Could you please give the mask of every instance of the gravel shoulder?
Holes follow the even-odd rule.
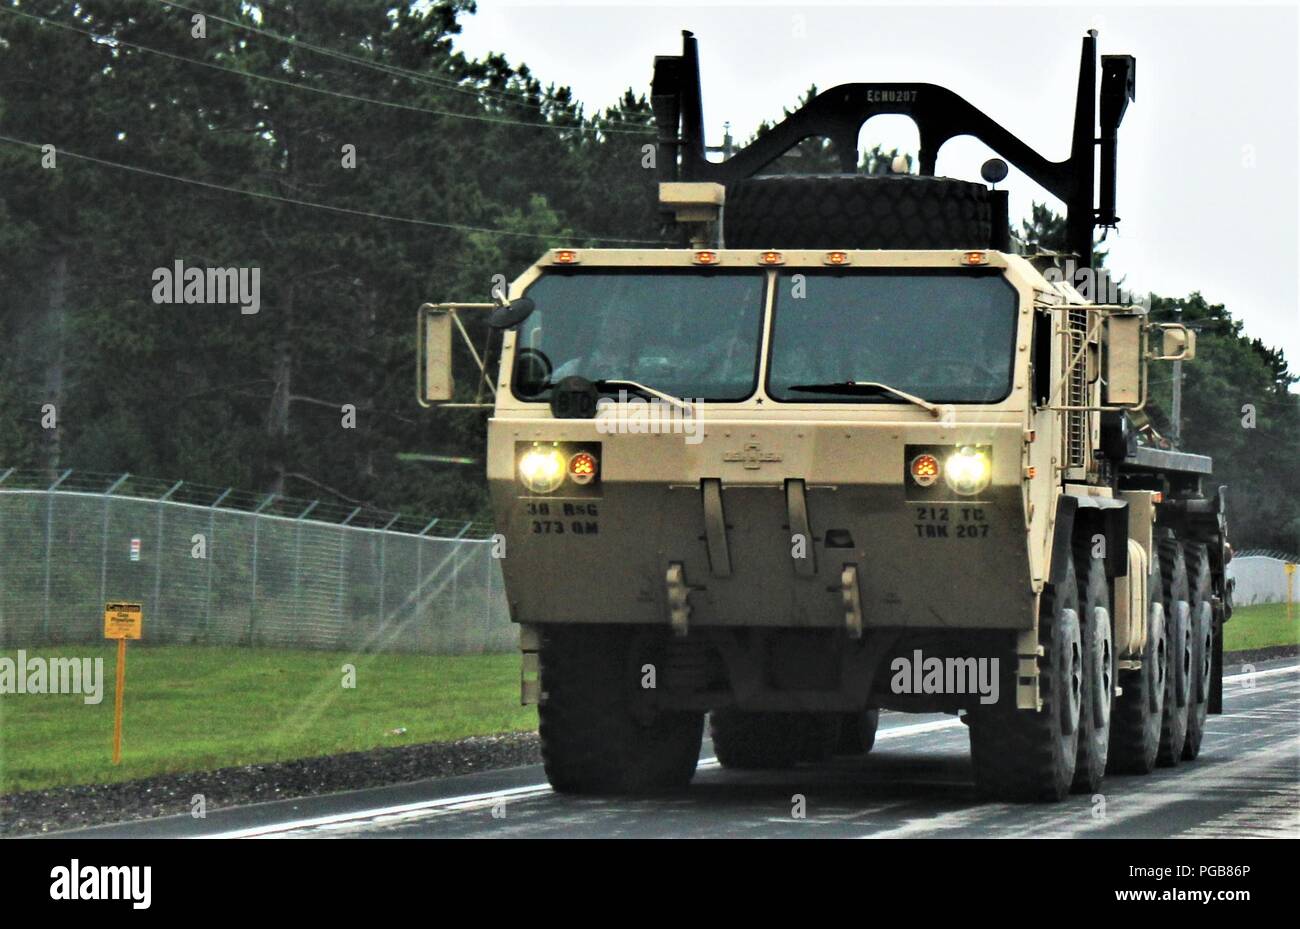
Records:
[[[1233,673],[1232,665],[1237,665],[1300,655],[1300,645],[1290,644],[1255,649],[1225,652],[1224,657],[1225,674]]]
[[[0,836],[36,835],[55,831],[188,813],[196,795],[202,795],[208,811],[253,803],[405,783],[421,780],[540,763],[540,750],[536,733],[522,732],[502,735],[475,737],[448,743],[431,743],[191,773],[158,776],[111,784],[65,787],[0,796]]]

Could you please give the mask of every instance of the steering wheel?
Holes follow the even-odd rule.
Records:
[[[525,346],[516,353],[513,376],[516,388],[521,396],[527,397],[536,396],[545,390],[551,379],[553,367],[549,357],[540,350]]]

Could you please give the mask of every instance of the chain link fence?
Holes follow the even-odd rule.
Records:
[[[394,651],[446,655],[512,651],[517,644],[517,627],[510,623],[489,525],[457,520],[426,520],[369,509],[133,477],[0,469],[0,642],[7,647],[102,642],[104,603],[129,600],[144,604],[145,642],[160,644],[243,645],[358,651]]]

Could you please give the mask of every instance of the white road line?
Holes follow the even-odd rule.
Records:
[[[415,803],[378,808],[257,826],[208,835],[202,837],[224,839],[266,837],[313,829],[335,829],[375,821],[394,822],[442,812],[488,807],[502,799],[526,799],[552,793],[550,786],[544,783],[494,791],[443,798]],[[886,728],[877,731],[877,741],[943,730],[963,726],[960,719],[954,718]],[[1224,676],[1224,684],[1245,681],[1253,676],[1256,680],[1300,671],[1300,665]],[[715,768],[719,763],[715,757],[700,760],[698,768]],[[1254,692],[1243,688],[1225,696]]]
[[[489,802],[504,798],[523,797],[544,793],[550,790],[549,785],[531,785],[522,787],[407,804],[257,826],[215,834],[207,837],[216,838],[245,838],[269,835],[354,821],[434,810],[440,808],[487,800]]]

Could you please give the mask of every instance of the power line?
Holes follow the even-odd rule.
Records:
[[[557,238],[552,234],[523,232],[389,215],[311,201],[307,201],[268,193],[237,188],[206,181],[174,175],[77,153],[56,146],[56,154],[126,171],[198,186],[209,189],[344,214],[387,221],[458,231],[537,239]],[[574,238],[623,244],[650,245],[663,245],[660,241],[574,234]],[[43,150],[42,144],[0,135],[0,141],[37,150]]]
[[[232,20],[169,0],[156,0],[165,6],[204,16],[235,28],[261,35],[286,44],[384,73],[390,76],[403,78],[447,90],[472,96],[476,99],[481,95],[500,98],[504,102],[515,102],[507,92],[484,88],[464,87],[455,79],[415,71],[320,46],[257,26]],[[652,134],[653,130],[631,121],[612,118],[602,118],[604,122],[613,125],[634,126],[638,129],[624,130],[630,134]]]
[[[174,60],[231,74],[244,78],[251,78],[290,88],[363,103],[428,114],[440,117],[469,120],[520,127],[539,128],[555,131],[596,131],[626,134],[642,134],[630,130],[589,128],[581,126],[564,126],[476,114],[466,114],[371,98],[299,83],[266,75],[236,69],[145,46],[112,36],[103,35],[65,23],[1,6],[0,11],[33,20],[44,26],[51,26],[99,40],[168,58]]]

